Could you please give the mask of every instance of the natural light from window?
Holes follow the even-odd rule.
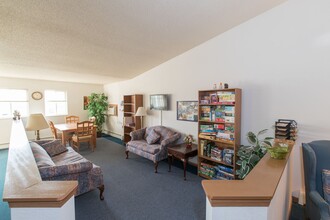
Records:
[[[28,116],[29,111],[28,100],[27,90],[17,89],[0,89],[0,118],[8,118],[13,117],[13,113],[16,109],[17,110],[19,111],[22,117],[24,117]]]
[[[68,110],[67,105],[67,94],[65,91],[45,90],[45,115],[48,116],[67,115]]]

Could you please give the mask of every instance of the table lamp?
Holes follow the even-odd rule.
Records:
[[[147,113],[145,108],[143,107],[139,107],[135,115],[135,116],[139,116],[141,120],[141,128],[143,128],[143,116],[147,116]]]
[[[30,116],[28,118],[26,128],[27,131],[36,131],[36,140],[40,140],[39,131],[40,130],[48,128],[49,126],[47,122],[42,113],[38,113],[36,114],[30,114]]]

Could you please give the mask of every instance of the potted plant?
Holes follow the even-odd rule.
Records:
[[[272,147],[272,145],[271,140],[275,138],[271,137],[266,137],[262,139],[259,138],[259,136],[265,133],[268,129],[265,129],[260,131],[256,134],[252,132],[248,132],[247,137],[248,141],[253,145],[249,146],[241,146],[237,152],[238,160],[236,164],[240,166],[236,173],[237,174],[239,179],[244,179],[247,175],[256,165],[265,154],[266,153],[268,148]]]
[[[89,117],[95,117],[95,123],[97,126],[97,136],[100,137],[102,133],[102,126],[105,121],[106,113],[106,112],[108,108],[108,101],[107,103],[108,97],[103,93],[93,93],[87,98],[89,98],[88,107],[87,106]]]
[[[191,147],[193,142],[194,142],[193,136],[189,134],[190,135],[186,135],[184,139],[183,139],[186,144],[186,147],[189,148]]]

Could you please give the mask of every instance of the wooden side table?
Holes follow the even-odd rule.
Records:
[[[171,170],[171,166],[173,158],[174,157],[182,161],[184,166],[184,180],[186,180],[186,166],[189,159],[189,157],[193,157],[193,156],[197,155],[197,145],[195,144],[191,144],[193,145],[189,148],[187,148],[185,143],[181,144],[180,144],[173,146],[168,147],[168,155],[169,169],[169,173]]]

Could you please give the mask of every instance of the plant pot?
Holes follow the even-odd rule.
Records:
[[[271,158],[278,159],[285,159],[288,152],[288,147],[271,147],[273,148],[268,148],[268,152],[270,153]]]
[[[187,143],[186,146],[186,148],[191,148],[192,147],[192,143]]]
[[[100,138],[98,137],[102,137],[102,132],[100,131],[97,132],[97,137]]]

